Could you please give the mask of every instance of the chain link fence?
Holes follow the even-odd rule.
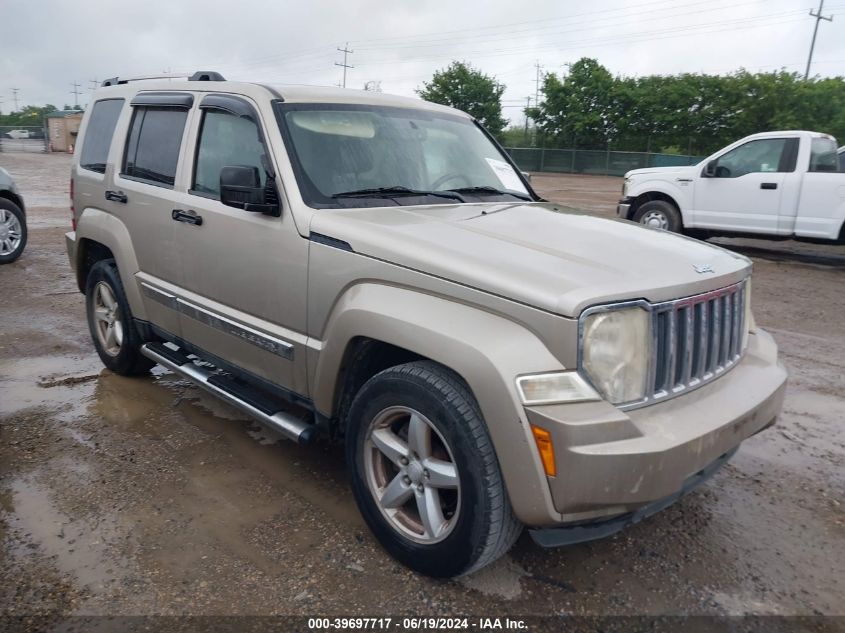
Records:
[[[48,151],[48,139],[44,127],[38,126],[0,126],[0,152],[44,152]]]
[[[706,157],[640,152],[531,148],[505,148],[521,170],[528,171],[623,176],[628,170],[650,167],[684,166],[697,164]]]

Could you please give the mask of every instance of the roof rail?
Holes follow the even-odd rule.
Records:
[[[105,87],[125,84],[130,82],[147,80],[162,79],[186,79],[189,81],[225,81],[225,79],[220,73],[213,71],[197,71],[191,75],[185,74],[168,74],[152,75],[129,77],[115,77],[107,79],[102,82],[101,86]]]

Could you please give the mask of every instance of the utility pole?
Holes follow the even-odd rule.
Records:
[[[532,97],[527,95],[526,100],[525,125],[524,135],[526,146],[528,142],[528,119],[529,121],[528,111],[527,111],[530,107]]]
[[[95,78],[88,81],[91,85],[90,90],[92,91],[96,90],[99,86],[99,82],[98,79]]]
[[[75,88],[69,93],[74,94],[75,98],[75,108],[78,109],[78,98],[79,94],[81,94],[79,90],[80,84],[76,82],[72,82],[71,85]]]
[[[346,86],[346,77],[348,68],[353,68],[355,67],[347,64],[347,55],[353,53],[354,51],[348,49],[348,41],[344,48],[337,48],[338,51],[344,53],[343,63],[339,63],[335,62],[335,65],[338,66],[343,67],[343,78],[342,87],[345,88]]]
[[[816,18],[813,35],[809,52],[808,60],[804,79],[808,81],[813,56],[816,39],[820,21],[825,20],[829,22],[833,22],[833,15],[829,16],[824,16],[822,13],[824,0],[820,0],[819,8],[817,12],[810,10],[809,14]]]
[[[534,66],[536,70],[535,85],[535,95],[534,100],[536,106],[539,102],[540,80],[542,67],[539,63],[538,59]]]
[[[14,112],[15,112],[19,111],[18,104],[18,95],[19,89],[17,88],[12,88],[13,98],[15,106]]]

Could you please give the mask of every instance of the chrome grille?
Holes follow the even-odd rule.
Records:
[[[649,390],[643,404],[671,396],[698,386],[716,377],[734,365],[743,353],[742,344],[746,327],[745,318],[746,281],[738,284],[703,294],[651,306],[653,354],[649,378]]]

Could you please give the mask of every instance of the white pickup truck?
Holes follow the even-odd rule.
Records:
[[[620,217],[658,228],[705,237],[720,235],[746,235],[758,237],[791,238],[813,241],[845,241],[845,172],[841,171],[836,140],[829,135],[805,131],[781,131],[756,134],[742,139],[726,147],[693,166],[638,169],[626,172],[622,198],[617,208]]]

